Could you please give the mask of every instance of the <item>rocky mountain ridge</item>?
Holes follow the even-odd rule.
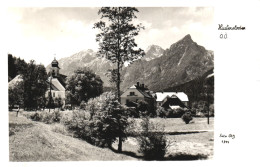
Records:
[[[214,67],[214,55],[213,51],[207,51],[204,47],[199,45],[193,41],[190,35],[186,35],[186,36],[177,42],[171,45],[168,49],[164,50],[160,46],[154,45],[149,46],[145,51],[146,55],[142,58],[134,62],[123,68],[122,75],[123,80],[121,87],[123,91],[134,84],[138,81],[147,85],[150,90],[157,91],[161,91],[190,81],[200,77],[206,72]],[[109,78],[105,75],[108,69],[114,68],[114,64],[113,64],[104,58],[100,58],[96,57],[96,53],[91,49],[79,52],[69,57],[58,60],[60,68],[61,68],[60,72],[63,74],[68,75],[72,74],[78,67],[87,67],[100,76],[104,83],[104,86],[110,87]]]
[[[127,68],[125,68],[123,72],[124,80],[122,84],[123,90],[134,84],[137,81],[142,82],[146,84],[150,90],[157,91],[161,91],[174,86],[188,82],[196,78],[202,76],[206,72],[214,67],[214,57],[213,52],[207,51],[204,47],[199,45],[191,39],[191,35],[187,35],[177,42],[171,45],[170,48],[165,50],[163,55],[159,57],[148,62],[144,60],[139,60],[132,64]]]

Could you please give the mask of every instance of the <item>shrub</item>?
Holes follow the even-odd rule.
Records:
[[[65,126],[63,124],[59,123],[57,124],[56,124],[53,126],[50,127],[53,129],[50,129],[54,132],[59,133],[64,135],[68,135],[68,133]]]
[[[100,96],[89,100],[86,106],[86,111],[73,111],[72,116],[65,116],[62,120],[67,127],[75,136],[87,141],[92,144],[102,147],[111,147],[112,143],[118,138],[120,139],[121,143],[126,139],[126,129],[129,123],[125,108],[118,102],[114,94],[110,92],[105,92]]]
[[[60,122],[62,116],[60,111],[56,111],[52,112],[42,111],[44,112],[36,112],[33,114],[28,114],[31,120],[36,121],[45,122],[43,123],[50,124],[54,122]],[[28,117],[27,114],[26,116]]]
[[[146,115],[150,112],[148,112],[149,108],[148,103],[146,101],[142,100],[138,100],[136,110],[139,112],[140,116],[148,116]]]
[[[121,151],[122,147],[122,143],[126,138],[126,130],[128,125],[129,125],[127,113],[127,109],[120,104],[117,100],[115,94],[114,94],[110,92],[106,92],[101,95],[101,96],[96,98],[97,102],[96,104],[97,108],[95,110],[89,126],[91,134],[92,140],[94,139],[95,144],[101,146],[111,147],[112,143],[118,138],[119,139],[118,150]]]
[[[39,113],[37,112],[33,113],[35,114],[29,115],[31,120],[36,121],[40,121],[41,119],[41,117]]]
[[[40,120],[38,120],[47,124],[49,124],[53,123],[53,113],[51,112],[44,111],[40,113]]]
[[[53,122],[60,122],[62,116],[60,111],[55,111],[52,113],[53,117],[52,118]]]
[[[193,119],[191,113],[192,112],[187,112],[182,116],[182,120],[187,124],[189,124],[189,122]]]
[[[161,115],[160,116],[160,117],[175,118],[181,118],[183,114],[187,111],[187,109],[181,108],[173,109],[169,108],[166,110],[161,107],[157,109],[157,114]]]
[[[139,118],[140,117],[139,112],[135,109],[137,108],[131,107],[127,107],[126,111],[128,116],[128,117]]]
[[[89,126],[89,115],[86,111],[82,110],[74,110],[71,115],[66,115],[62,117],[62,122],[67,128],[67,129],[75,135],[75,137],[77,137],[90,142],[89,132],[87,128],[85,127]]]
[[[196,110],[198,109],[192,108],[190,111],[193,117],[197,117],[196,116],[197,111]]]
[[[186,111],[186,109],[182,108],[176,108],[178,109],[174,109],[173,112],[173,118],[181,118],[184,114]]]
[[[166,116],[166,112],[164,108],[160,106],[159,106],[156,111],[157,116],[163,118],[167,117]]]
[[[86,102],[83,100],[80,104],[80,109],[85,109],[86,107]]]
[[[166,110],[165,115],[167,118],[173,118],[173,110],[169,108],[169,109]]]
[[[147,117],[143,119],[141,123],[142,131],[137,138],[137,140],[139,144],[139,148],[138,152],[142,153],[144,157],[145,160],[163,160],[167,150],[167,142],[165,134],[163,133],[164,129],[163,127],[159,127],[158,125],[154,125],[153,123],[149,122],[149,120]],[[155,132],[159,130],[161,132]]]

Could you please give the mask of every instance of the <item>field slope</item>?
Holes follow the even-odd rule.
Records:
[[[39,122],[33,122],[22,116],[16,117],[14,113],[10,113],[9,116],[9,160],[12,161],[76,161],[103,160],[137,160],[132,157],[120,154],[117,154],[108,149],[99,148],[91,145],[86,142],[72,137],[57,133],[52,131],[51,125],[44,124]]]

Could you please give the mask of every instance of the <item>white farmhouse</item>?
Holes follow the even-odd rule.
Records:
[[[189,106],[188,105],[189,100],[187,95],[183,92],[158,92],[154,93],[156,94],[156,102],[157,106],[161,106],[167,97],[170,98],[168,97],[173,98],[178,98],[185,106]]]

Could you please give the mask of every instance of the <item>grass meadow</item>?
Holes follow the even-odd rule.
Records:
[[[29,120],[23,116],[16,117],[15,113],[9,113],[9,132],[11,128],[13,133],[14,134],[9,134],[9,160],[22,162],[27,161],[82,161],[99,160],[103,161],[114,160],[136,160],[135,158],[121,154],[117,154],[106,148],[101,148],[93,146],[82,140],[75,138],[72,136],[64,134],[64,131],[62,131],[62,125],[53,124],[49,125],[39,122],[34,122]]]
[[[103,161],[118,160],[142,160],[142,155],[138,151],[138,144],[136,138],[131,136],[123,143],[123,152],[119,154],[116,150],[117,146],[116,141],[113,145],[114,149],[100,148],[92,145],[78,138],[74,138],[72,134],[68,132],[62,123],[46,124],[45,123],[32,121],[24,116],[29,114],[25,112],[17,117],[15,112],[9,112],[9,160],[12,161],[82,161],[99,160]],[[207,118],[194,118],[190,124],[186,124],[179,118],[152,118],[151,121],[164,127],[169,145],[165,160],[187,160],[210,159],[213,157],[214,139],[214,119],[210,118],[210,125],[207,124]],[[64,111],[63,115],[69,115],[71,111]],[[138,126],[140,119],[134,119]]]

